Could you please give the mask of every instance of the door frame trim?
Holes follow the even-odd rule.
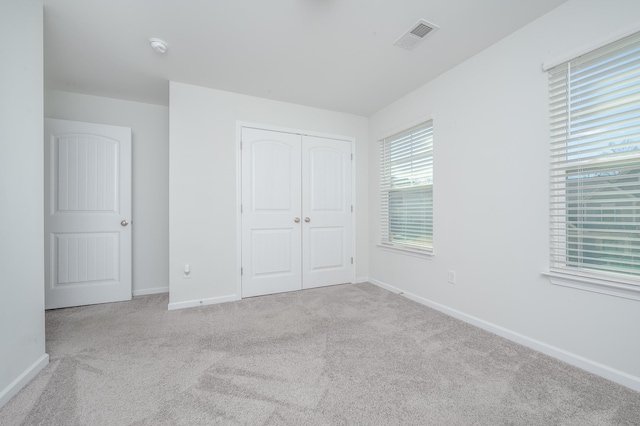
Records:
[[[351,168],[351,184],[353,212],[352,215],[352,251],[354,260],[352,269],[351,284],[356,282],[357,259],[356,228],[357,202],[356,183],[356,175],[357,157],[355,152],[356,142],[355,137],[349,137],[340,135],[285,127],[237,120],[236,125],[236,206],[236,274],[237,278],[236,295],[236,300],[242,300],[242,277],[241,273],[242,259],[242,216],[241,212],[242,196],[242,161],[241,144],[242,128],[249,128],[295,134],[303,136],[310,136],[345,141],[351,143],[351,154],[353,158]]]

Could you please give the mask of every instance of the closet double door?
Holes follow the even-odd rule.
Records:
[[[353,277],[352,218],[352,149],[350,141],[316,137],[290,133],[243,127],[241,131],[242,173],[242,298],[351,282]]]

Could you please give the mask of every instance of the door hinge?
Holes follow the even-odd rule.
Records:
[[[241,267],[241,276],[243,276],[243,267]]]
[[[243,204],[241,204],[240,207],[240,212],[243,213]]]
[[[244,142],[240,141],[240,148],[242,151],[243,147],[243,143]]]
[[[353,213],[354,209],[352,204],[351,207],[351,213]]]
[[[354,155],[353,157],[353,153],[351,153],[351,161],[353,161]]]
[[[351,258],[351,264],[355,263],[354,262],[354,258],[352,256]]]

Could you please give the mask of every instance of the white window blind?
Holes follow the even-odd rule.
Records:
[[[550,271],[609,282],[635,286],[640,292],[640,32],[553,68],[549,72],[549,85],[551,132],[550,225]]]
[[[425,253],[433,253],[433,126],[431,120],[380,141],[381,229],[381,245]]]

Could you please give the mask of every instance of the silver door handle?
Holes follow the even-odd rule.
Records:
[[[297,218],[297,216],[294,220],[295,223],[299,223],[300,222],[300,218]]]
[[[125,227],[130,223],[126,220],[123,220],[120,222],[121,226]]]
[[[304,221],[305,219],[305,222],[309,223],[307,222],[310,222],[310,218],[309,217],[305,217]]]

